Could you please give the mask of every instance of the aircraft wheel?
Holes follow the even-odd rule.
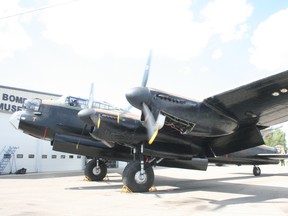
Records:
[[[253,171],[254,176],[260,176],[261,175],[261,171],[260,167],[254,166]]]
[[[154,173],[153,169],[149,163],[145,163],[144,165],[145,173],[141,176],[140,169],[141,171],[140,161],[131,161],[125,168],[123,172],[123,184],[129,188],[132,192],[148,192],[149,190],[152,186],[154,182]]]
[[[89,161],[85,168],[84,173],[86,177],[88,177],[89,180],[94,181],[102,181],[105,177],[107,173],[107,167],[105,163],[101,160],[99,160],[99,165],[98,169],[97,166],[96,168],[97,162],[94,158],[93,160]]]

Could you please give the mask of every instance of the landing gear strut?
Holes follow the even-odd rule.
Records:
[[[260,176],[261,175],[261,171],[260,167],[259,167],[255,165],[253,168],[253,172],[254,176]]]
[[[146,162],[144,162],[143,151],[143,145],[141,145],[140,160],[135,160],[129,163],[128,164],[125,168],[122,175],[123,183],[126,186],[133,192],[148,192],[149,190],[152,186],[154,182],[154,172],[152,167],[150,163]]]
[[[90,161],[89,161],[85,168],[84,173],[87,178],[92,181],[102,181],[105,177],[107,173],[107,167],[104,161],[98,159],[94,159]]]

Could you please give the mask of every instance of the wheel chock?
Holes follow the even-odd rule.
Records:
[[[133,191],[129,189],[130,188],[125,185],[123,185],[121,191],[121,192],[126,193],[133,193]],[[149,192],[157,192],[157,188],[153,185],[149,190]]]
[[[84,181],[91,181],[91,180],[88,176],[84,176],[83,182]]]
[[[132,191],[125,185],[123,185],[121,191],[121,192],[128,193],[132,193]]]
[[[157,192],[157,188],[153,185],[149,190],[149,192]]]

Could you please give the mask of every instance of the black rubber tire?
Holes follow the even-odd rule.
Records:
[[[90,161],[89,161],[86,166],[84,172],[85,175],[89,180],[94,181],[102,181],[105,177],[107,174],[107,167],[105,163],[101,160],[99,160],[99,169],[97,173],[96,170],[96,160],[94,159]]]
[[[253,172],[254,176],[260,176],[261,174],[261,169],[258,167],[256,166],[253,168]]]
[[[122,173],[122,182],[124,180],[124,176],[127,176],[126,172],[127,174],[127,170],[131,169],[129,168],[131,165],[133,161],[132,161],[128,163],[127,164],[124,169]]]
[[[132,161],[124,169],[122,178],[123,180],[123,184],[129,188],[132,192],[148,192],[149,190],[152,186],[154,182],[154,173],[153,169],[149,163],[145,163],[144,165],[145,173],[145,180],[142,182],[136,181],[136,179],[140,172],[141,166],[141,165],[140,161]]]

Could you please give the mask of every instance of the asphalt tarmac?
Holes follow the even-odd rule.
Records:
[[[230,215],[236,216],[241,215],[270,215],[284,216],[288,214],[288,167],[270,166],[261,166],[262,175],[258,177],[252,176],[252,166],[227,166],[223,167],[209,166],[207,171],[197,171],[180,169],[160,168],[155,168],[155,183],[156,191],[145,193],[128,193],[122,192],[121,169],[110,169],[107,179],[102,182],[93,182],[85,181],[82,172],[40,173],[20,175],[0,175],[0,215],[26,216],[67,215],[123,215],[127,216],[152,215],[178,216],[187,215]]]

